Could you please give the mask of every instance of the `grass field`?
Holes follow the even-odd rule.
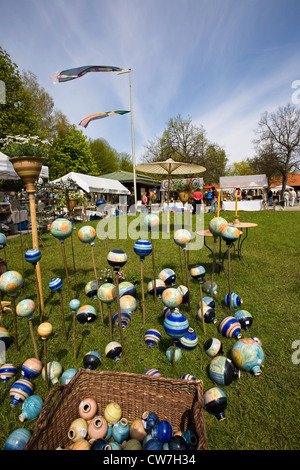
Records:
[[[231,287],[243,300],[243,308],[253,315],[253,324],[248,331],[241,330],[243,337],[259,337],[262,343],[266,359],[262,374],[257,377],[242,371],[240,379],[223,388],[228,398],[225,421],[220,422],[212,415],[205,411],[206,430],[209,450],[298,450],[300,433],[299,402],[299,352],[300,335],[299,318],[300,304],[299,273],[300,246],[299,241],[300,211],[264,211],[239,213],[240,222],[257,222],[257,227],[249,229],[249,234],[243,245],[244,264],[234,253],[231,258]],[[224,354],[230,358],[230,351],[236,340],[222,337],[218,329],[219,321],[230,312],[222,300],[228,291],[228,281],[224,272],[217,270],[214,279],[218,286],[218,293],[215,297],[217,324],[206,324],[206,336],[202,325],[196,317],[199,299],[199,285],[190,278],[191,310],[189,315],[186,304],[181,305],[181,309],[198,335],[199,342],[197,348],[192,351],[183,351],[182,359],[173,366],[165,356],[166,348],[173,343],[163,330],[162,301],[154,302],[153,297],[146,293],[146,323],[143,324],[141,315],[140,260],[133,250],[134,240],[125,237],[122,228],[120,239],[109,240],[110,249],[121,248],[127,253],[128,261],[122,270],[129,281],[136,280],[138,306],[131,321],[123,331],[126,355],[126,365],[104,357],[104,349],[109,340],[107,309],[103,307],[105,320],[103,325],[99,314],[96,321],[88,325],[77,324],[77,361],[73,360],[72,329],[72,318],[60,243],[49,233],[42,235],[40,249],[42,253],[41,266],[45,306],[44,321],[51,321],[54,331],[48,342],[48,360],[58,360],[64,369],[83,367],[83,357],[89,350],[97,350],[104,359],[99,369],[140,373],[153,366],[165,377],[181,378],[183,374],[188,373],[203,381],[205,390],[215,385],[208,376],[207,369],[211,359],[204,352],[203,343],[212,336],[222,339]],[[68,267],[73,293],[84,304],[91,304],[98,310],[98,300],[88,299],[84,292],[84,285],[94,277],[90,246],[78,241],[77,232],[81,225],[97,225],[97,220],[84,224],[78,224],[72,235],[76,272],[74,270],[71,238],[66,240],[65,245]],[[160,237],[153,241],[157,273],[165,267],[173,268],[177,276],[176,285],[186,284],[185,269],[181,275],[182,254],[173,240],[173,216],[171,216],[171,231],[169,239]],[[23,273],[20,238],[10,239],[5,250],[8,270],[16,270],[24,275],[25,285],[18,294],[16,303],[25,298],[36,299],[36,288],[34,271],[31,265],[25,262]],[[4,448],[5,441],[10,433],[21,425],[18,418],[22,406],[10,407],[9,391],[14,379],[8,382],[0,384],[0,449]],[[12,362],[20,369],[23,362],[34,355],[27,320],[18,317],[19,354],[13,344],[7,349],[6,362]],[[59,295],[50,291],[48,284],[53,277],[60,277],[64,280],[63,294],[68,338],[68,345],[64,343],[61,328]],[[206,246],[189,252],[189,265],[200,264],[206,268],[206,280],[210,279],[212,264],[212,255]],[[108,269],[106,245],[103,240],[96,239],[94,250],[99,277],[101,269]],[[149,327],[161,330],[162,338],[159,344],[151,348],[145,344],[144,333]],[[148,281],[153,279],[151,255],[144,261],[144,283],[146,292]],[[45,399],[47,394],[44,380],[40,376],[33,380],[36,394]],[[11,314],[5,314],[5,326],[13,337],[13,322]],[[30,234],[23,237],[23,252],[32,247]],[[26,422],[22,425],[33,432],[36,424],[35,420]],[[208,227],[212,214],[204,214],[204,228]],[[39,350],[42,358],[44,346],[36,333]],[[220,213],[229,221],[233,220],[233,212]],[[35,333],[39,322],[37,311],[33,321]],[[114,327],[114,339],[118,342],[119,335],[118,328]],[[227,273],[228,264],[225,256],[224,266]],[[128,221],[134,225],[135,221],[132,216]],[[212,247],[212,239],[208,239],[207,244]],[[196,219],[192,226],[196,229]],[[5,295],[2,300],[10,300]],[[116,303],[111,310],[116,311]]]

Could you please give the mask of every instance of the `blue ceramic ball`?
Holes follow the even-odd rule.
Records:
[[[0,233],[0,249],[4,248],[6,245],[6,236],[2,233]]]
[[[157,414],[153,412],[144,412],[142,415],[142,420],[143,426],[147,433],[150,432],[153,427],[159,422],[159,418]]]
[[[136,288],[134,284],[130,282],[126,281],[122,281],[124,282],[119,283],[119,296],[120,298],[124,296],[125,295],[129,295],[135,297],[136,295]]]
[[[6,382],[17,374],[17,367],[12,363],[4,363],[0,368],[0,378],[2,382],[6,383]]]
[[[41,252],[37,249],[32,248],[32,249],[27,250],[25,254],[25,260],[28,262],[33,264],[34,265],[40,260],[42,256]]]
[[[153,428],[151,432],[153,438],[157,438],[161,443],[169,442],[173,434],[173,428],[171,423],[167,420],[160,420]]]
[[[31,432],[28,429],[24,428],[19,428],[12,432],[8,437],[5,443],[4,450],[23,450],[23,449],[29,440],[31,436]]]
[[[228,316],[224,318],[220,322],[219,326],[219,330],[222,335],[227,337],[230,338],[240,339],[242,335],[241,334],[241,326],[239,322],[232,316]]]
[[[198,339],[197,335],[193,329],[189,327],[187,333],[183,336],[179,338],[179,342],[181,347],[186,350],[192,350],[196,348],[198,344]]]
[[[167,335],[172,337],[173,338],[178,339],[185,335],[187,332],[189,327],[189,323],[186,317],[178,311],[174,311],[164,319],[164,328]]]
[[[163,450],[163,443],[157,438],[149,438],[143,445],[143,450],[152,451]]]
[[[54,279],[50,280],[49,285],[50,290],[55,291],[56,291],[60,292],[62,288],[63,284],[63,283],[62,279],[58,278],[52,278]]]
[[[161,339],[161,334],[158,330],[154,329],[151,329],[147,330],[144,336],[144,339],[147,345],[149,346],[153,346],[159,343]]]
[[[126,327],[131,320],[131,312],[128,311],[124,309],[122,309],[120,310],[121,318],[121,327],[124,328]],[[112,319],[114,325],[119,326],[119,315],[118,310],[114,315]]]
[[[66,370],[65,370],[62,375],[61,378],[62,384],[66,385],[67,384],[69,383],[78,371],[78,369],[74,368],[70,368]]]
[[[137,241],[134,245],[134,252],[139,256],[141,260],[144,260],[146,256],[148,256],[152,251],[152,244],[147,240],[142,240],[138,240]]]
[[[166,355],[167,359],[171,362],[173,362],[174,349],[173,346],[169,346],[166,351]],[[175,349],[175,356],[174,360],[175,362],[179,361],[182,357],[182,353],[181,348],[180,348],[176,346]]]
[[[243,302],[243,301],[237,294],[233,293],[231,293],[231,302],[232,308],[238,308]],[[224,300],[225,305],[229,307],[230,305],[230,298],[229,293],[225,295]]]
[[[69,302],[69,306],[72,311],[75,312],[77,311],[81,304],[79,300],[77,299],[73,299]]]

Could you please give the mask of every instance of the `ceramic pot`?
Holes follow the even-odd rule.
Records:
[[[126,418],[121,418],[118,422],[113,425],[112,430],[112,438],[118,443],[122,443],[123,441],[128,439],[130,435],[130,426]]]
[[[120,420],[122,416],[122,410],[119,404],[115,402],[110,402],[106,407],[104,411],[104,416],[107,422],[110,423],[114,424]]]
[[[143,375],[147,375],[157,378],[161,377],[161,373],[156,369],[154,368],[150,368],[146,370],[143,374]]]
[[[18,157],[14,157],[10,158],[10,162],[11,162],[15,171],[25,184],[27,193],[35,193],[36,191],[34,184],[38,179],[42,168],[43,162],[43,158],[36,156],[20,156]]]
[[[91,450],[95,451],[96,450],[111,450],[111,448],[107,440],[105,439],[100,438],[93,441],[91,445]]]
[[[234,317],[240,322],[242,329],[246,330],[247,331],[251,326],[253,322],[253,318],[251,314],[248,311],[244,310],[239,310],[234,313]]]
[[[157,425],[153,427],[152,432],[151,430],[152,437],[159,439],[159,441],[163,443],[168,442],[171,438],[173,434],[173,428],[170,422],[166,420],[160,420],[157,424]]]
[[[41,374],[43,366],[41,361],[38,359],[34,358],[30,358],[26,360],[25,360],[21,367],[21,372],[24,377],[28,379],[32,379],[37,377]]]
[[[78,371],[79,370],[74,368],[70,368],[68,369],[62,373],[61,380],[62,384],[66,385],[67,384],[69,383],[76,374]]]
[[[149,412],[147,411],[142,414],[142,420],[144,428],[147,433],[150,432],[153,427],[158,423],[159,419],[157,414],[153,412]]]
[[[102,363],[102,359],[99,353],[95,351],[90,351],[84,356],[83,361],[84,367],[87,369],[93,370],[97,368]]]
[[[88,429],[88,425],[87,421],[82,418],[75,418],[77,419],[73,420],[69,428],[68,433],[68,438],[73,442],[77,442],[79,439],[86,438]]]
[[[221,421],[225,419],[225,410],[227,406],[227,398],[225,393],[218,387],[212,387],[204,393],[204,402],[206,410],[210,413],[216,416],[217,420]]]
[[[183,438],[186,442],[188,449],[189,450],[194,450],[197,448],[198,440],[196,433],[188,429],[189,430],[184,431],[182,435]]]
[[[22,423],[23,422],[27,420],[32,420],[38,417],[42,409],[43,403],[43,399],[37,395],[30,395],[24,402],[22,406],[22,411],[20,415],[19,414],[19,419]]]
[[[228,385],[232,383],[234,379],[240,378],[240,371],[233,366],[232,361],[227,358],[223,356],[215,356],[212,360],[209,366],[209,375],[212,380],[217,384],[221,386]]]
[[[6,382],[17,374],[17,367],[12,363],[4,363],[0,368],[0,378],[2,382],[6,383]]]
[[[207,305],[203,302],[203,315],[202,313],[202,307],[201,305],[199,310],[198,308],[197,316],[198,320],[202,322],[203,322],[203,317],[204,315],[204,319],[205,323],[217,323],[217,320],[215,316],[215,310]]]
[[[235,364],[238,368],[251,373],[255,376],[259,376],[262,372],[262,368],[264,364],[264,352],[262,348],[258,342],[250,338],[244,338],[236,342],[231,351],[231,355],[233,360]]]
[[[100,439],[105,438],[106,435],[108,430],[108,424],[106,420],[103,416],[96,416],[89,422],[88,429],[88,436],[92,439]]]
[[[20,428],[15,430],[8,436],[4,446],[4,450],[23,450],[23,449],[29,440],[31,436],[31,432],[28,429],[24,428]]]
[[[185,335],[188,331],[189,327],[189,323],[187,319],[184,315],[177,311],[174,311],[164,319],[164,327],[166,334],[174,339],[178,339]]]
[[[216,355],[224,353],[223,352],[222,345],[221,341],[217,338],[209,338],[204,344],[204,349],[207,355],[211,357],[215,357]]]
[[[241,326],[239,322],[232,316],[227,316],[222,319],[219,325],[219,330],[222,335],[227,337],[230,338],[240,339],[242,335],[241,334]]]
[[[150,451],[156,451],[163,450],[163,445],[161,441],[159,439],[155,438],[150,438],[144,443],[143,444],[143,450]]]
[[[84,399],[80,402],[78,411],[80,417],[86,420],[90,420],[94,418],[96,415],[98,407],[97,408],[97,403],[94,398],[89,398],[89,397]]]
[[[52,361],[47,363],[47,375],[48,379],[53,383],[51,384],[57,384],[59,379],[62,374],[63,369],[62,368],[61,364],[57,361]],[[42,371],[42,375],[45,380],[45,367],[43,367]]]
[[[161,339],[161,334],[158,330],[154,329],[151,329],[147,330],[144,336],[144,339],[147,345],[149,346],[153,346],[159,343]]]
[[[237,294],[233,293],[231,293],[231,304],[232,308],[238,308],[243,302],[243,301]],[[229,307],[230,305],[230,298],[229,294],[226,294],[224,298],[224,301],[225,305]]]
[[[24,378],[17,380],[11,387],[9,392],[11,400],[10,406],[15,406],[19,404],[19,403],[23,403],[26,399],[27,398],[33,394],[33,385],[30,380],[26,379],[27,378]]]
[[[198,343],[198,338],[193,328],[189,327],[188,331],[187,332],[184,336],[180,337],[179,340],[180,346],[184,349],[188,350],[192,350],[196,348]]]
[[[131,423],[130,428],[130,438],[132,439],[136,439],[139,441],[141,441],[146,437],[147,433],[143,425],[143,423],[142,419],[136,419]]]

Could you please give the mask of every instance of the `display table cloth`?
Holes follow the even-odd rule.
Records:
[[[257,199],[255,200],[244,200],[238,201],[237,206],[237,208],[238,212],[243,211],[258,211],[263,210],[263,200],[261,199]],[[233,201],[229,200],[231,201],[224,201],[222,202],[222,206],[223,210],[228,211],[235,211],[235,203],[234,199]]]

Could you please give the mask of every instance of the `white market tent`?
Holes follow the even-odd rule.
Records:
[[[113,180],[94,176],[82,174],[74,172],[71,172],[53,181],[53,183],[64,182],[71,180],[75,182],[81,189],[88,193],[99,193],[108,194],[125,195],[130,194],[129,190],[117,180]]]
[[[267,188],[268,184],[266,175],[245,175],[241,176],[236,176],[220,177],[219,181],[221,190],[232,190],[237,188],[244,189],[256,189]]]
[[[282,191],[282,185],[281,185],[279,186],[278,186],[271,188],[271,191],[274,192]],[[293,189],[293,187],[286,185],[286,189]]]
[[[20,178],[15,171],[11,162],[8,156],[1,152],[0,153],[0,179],[19,180]],[[42,166],[42,167],[40,175],[41,178],[49,178],[49,168],[46,166]]]

